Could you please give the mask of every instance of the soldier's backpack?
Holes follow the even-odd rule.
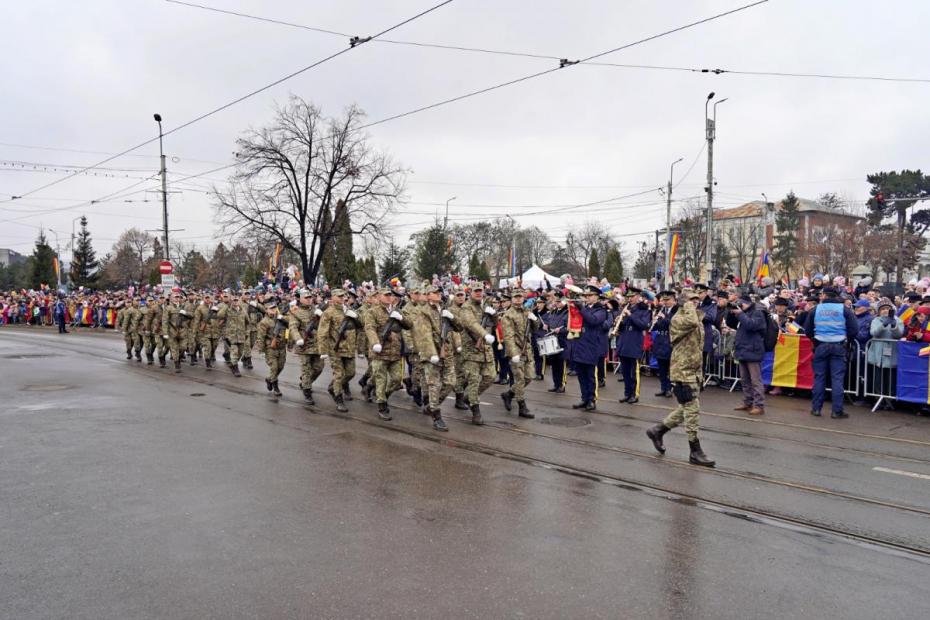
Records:
[[[773,319],[770,313],[766,311],[763,311],[765,319],[764,344],[764,348],[765,352],[773,352],[778,341],[779,333],[779,329],[777,324]]]

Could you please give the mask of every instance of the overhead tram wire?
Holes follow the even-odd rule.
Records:
[[[344,48],[328,56],[248,93],[162,133],[161,136],[167,136],[190,126],[241,102],[338,57],[370,41],[390,32],[426,15],[452,2],[454,0],[443,0],[443,1],[374,35],[363,38],[353,37],[349,47]],[[158,141],[160,137],[154,137],[91,165],[85,167],[76,174],[90,170],[147,145]],[[28,191],[19,195],[19,197],[27,196],[65,181],[75,175],[70,175]]]

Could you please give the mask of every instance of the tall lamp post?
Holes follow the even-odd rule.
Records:
[[[165,260],[170,260],[168,232],[169,232],[168,223],[167,196],[166,171],[166,159],[163,150],[163,135],[161,122],[162,118],[160,114],[154,113],[154,120],[158,123],[159,137],[159,146],[160,152],[161,172],[163,204],[163,233]]]
[[[454,196],[446,200],[445,213],[443,223],[443,231],[445,232],[447,229],[448,219],[449,203],[458,198]]]
[[[666,246],[664,272],[664,289],[668,290],[671,282],[670,273],[671,264],[670,261],[671,235],[671,209],[673,185],[673,171],[676,164],[681,162],[684,158],[680,158],[670,164],[670,174],[667,189],[667,202],[666,225]]]
[[[727,101],[727,97],[714,103],[712,118],[708,114],[708,106],[715,93],[711,92],[707,97],[705,103],[705,125],[708,155],[707,178],[707,185],[705,189],[707,193],[707,221],[706,254],[705,261],[708,284],[712,284],[713,276],[713,189],[714,185],[713,174],[713,146],[715,138],[716,118],[716,106]]]

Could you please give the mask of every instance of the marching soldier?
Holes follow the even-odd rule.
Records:
[[[371,343],[368,355],[370,362],[371,378],[362,389],[369,401],[374,390],[379,417],[384,420],[392,420],[387,401],[391,394],[401,387],[403,375],[403,360],[401,352],[402,337],[401,330],[414,327],[397,309],[397,297],[391,288],[382,288],[377,296],[370,296],[378,301],[380,305],[369,305],[364,322],[365,341]]]
[[[263,309],[257,300],[251,298],[251,293],[246,290],[241,294],[241,305],[247,310],[246,323],[246,339],[243,343],[242,357],[243,367],[247,369],[253,369],[251,353],[257,342],[257,328],[259,323],[264,317]]]
[[[142,339],[142,347],[146,354],[147,365],[152,365],[154,361],[153,353],[154,349],[153,325],[156,315],[160,313],[160,308],[156,305],[153,297],[148,296],[140,311],[142,315],[140,322],[140,331]]]
[[[276,398],[282,395],[278,383],[278,378],[286,363],[286,359],[288,319],[281,314],[276,304],[272,301],[266,304],[266,316],[258,323],[256,336],[258,352],[264,354],[266,364],[268,368],[268,374],[265,379],[266,387]]]
[[[361,377],[358,382],[368,402],[371,402],[371,395],[375,386],[371,383],[371,389],[367,389],[370,383],[373,370],[371,351],[371,346],[376,342],[369,340],[367,326],[369,313],[373,307],[378,307],[381,295],[371,291],[369,294],[365,296],[362,304],[358,311],[361,324],[364,329],[359,332],[357,340],[358,353],[365,356],[367,363],[365,372]]]
[[[664,454],[666,450],[663,443],[663,435],[684,421],[690,449],[689,463],[713,468],[715,463],[706,456],[701,447],[698,437],[700,403],[698,399],[702,382],[702,355],[704,335],[701,314],[697,308],[700,295],[691,289],[683,289],[681,294],[682,304],[671,320],[670,327],[670,336],[672,347],[670,377],[674,384],[674,393],[679,405],[659,424],[648,429],[646,433],[659,453]]]
[[[533,414],[529,413],[525,400],[525,388],[532,380],[534,369],[531,338],[534,324],[539,320],[535,313],[524,311],[523,304],[525,293],[518,289],[511,292],[512,304],[503,314],[500,320],[502,330],[505,357],[509,359],[513,381],[511,388],[500,395],[507,411],[512,411],[512,400],[516,398],[520,417],[534,418]]]
[[[155,298],[152,303],[151,310],[152,318],[150,331],[151,333],[149,341],[146,347],[146,355],[151,360],[157,348],[160,369],[166,367],[166,340],[162,337],[163,311],[164,305],[161,298]]]
[[[329,360],[333,378],[327,390],[341,412],[349,411],[344,404],[348,383],[355,376],[355,358],[357,342],[358,314],[346,305],[346,293],[341,289],[334,289],[331,293],[331,301],[321,316],[318,332],[318,343],[322,361]]]
[[[220,294],[220,300],[217,304],[218,309],[217,312],[219,334],[224,348],[222,355],[228,366],[231,359],[230,350],[230,344],[226,335],[226,316],[230,301],[229,290],[225,289]]]
[[[403,331],[403,341],[408,370],[408,376],[405,380],[407,390],[418,407],[423,405],[421,385],[422,379],[422,367],[420,363],[415,341],[412,334],[412,328]],[[422,304],[420,290],[412,288],[408,292],[409,300],[404,306],[402,312],[408,322],[412,325],[414,319]]]
[[[128,310],[128,320],[127,333],[128,337],[131,342],[131,348],[134,350],[135,360],[141,362],[142,337],[141,334],[141,323],[143,316],[140,309],[140,298],[134,297]],[[131,359],[131,355],[126,359]]]
[[[184,349],[188,353],[190,366],[195,366],[197,358],[197,350],[199,347],[199,343],[196,332],[194,328],[194,317],[196,310],[199,305],[196,294],[190,293],[181,305],[185,311],[183,324],[185,332],[185,345]]]
[[[426,412],[432,417],[434,430],[446,432],[448,428],[441,416],[440,406],[452,389],[455,379],[455,372],[453,358],[453,344],[451,338],[452,331],[460,329],[454,315],[450,310],[442,308],[440,288],[433,286],[425,288],[427,301],[416,315],[413,322],[413,333],[423,370],[423,380],[429,397],[424,407]]]
[[[201,350],[207,370],[212,369],[215,361],[215,352],[219,343],[220,335],[219,321],[217,315],[219,307],[213,303],[212,295],[206,293],[203,297],[203,302],[196,308],[193,324],[193,330],[195,337],[199,337]]]
[[[494,381],[495,373],[493,345],[495,341],[496,319],[496,312],[492,307],[483,307],[483,288],[479,285],[470,290],[470,300],[463,303],[458,314],[460,323],[468,333],[462,339],[462,355],[465,381],[464,386],[465,398],[472,411],[473,423],[479,425],[483,424],[480,409],[480,396]]]
[[[318,328],[323,311],[319,308],[314,308],[312,303],[313,298],[309,290],[302,289],[299,293],[297,306],[291,309],[289,316],[289,337],[294,345],[294,352],[299,356],[301,368],[300,385],[307,404],[313,405],[312,388],[314,382],[323,371],[324,363],[320,356],[317,337]]]
[[[186,334],[183,325],[185,311],[180,302],[180,295],[178,291],[172,291],[170,303],[165,305],[162,315],[162,338],[171,353],[176,373],[180,373],[181,360],[180,355],[186,344]]]
[[[123,306],[122,302],[118,302],[119,309],[116,314],[115,329],[123,333],[126,350],[126,360],[132,360],[132,349],[133,345],[132,338],[128,328],[131,306]]]
[[[228,343],[230,358],[228,364],[234,377],[242,377],[239,368],[239,362],[243,355],[248,340],[247,311],[236,296],[231,295],[229,306],[225,310],[225,316],[221,317],[225,320],[225,338]]]
[[[456,380],[454,385],[455,401],[455,408],[461,410],[469,410],[470,408],[465,399],[465,388],[467,384],[467,379],[464,368],[464,339],[469,338],[468,333],[455,332],[454,337],[456,346],[453,357],[456,373]],[[449,308],[465,331],[469,331],[466,318],[462,308],[466,301],[466,291],[462,286],[456,286],[453,292],[452,302],[449,304]],[[479,324],[471,321],[471,325],[479,330],[482,338],[484,333]]]

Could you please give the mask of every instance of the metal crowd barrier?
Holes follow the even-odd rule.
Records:
[[[869,356],[873,348],[881,346],[886,350],[896,353],[900,341],[889,339],[872,339],[867,342],[862,361],[863,379],[863,396],[877,399],[871,411],[876,411],[882,404],[896,399],[897,377],[897,360],[892,364],[892,353],[880,354],[881,363],[877,365],[868,363]]]

